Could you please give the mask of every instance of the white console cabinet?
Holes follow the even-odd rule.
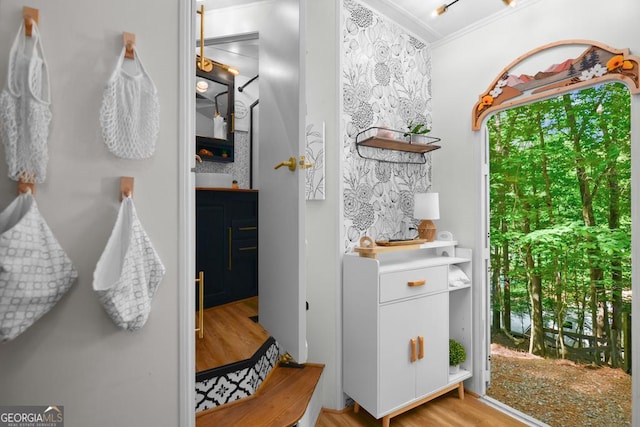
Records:
[[[471,279],[471,249],[456,248],[456,241],[436,241],[420,245],[418,249],[376,253],[367,257],[351,254],[345,254],[343,268],[343,369],[344,392],[356,402],[356,412],[361,406],[377,418],[383,418],[383,426],[389,426],[391,418],[458,387],[460,399],[464,397],[462,381],[471,377],[472,331],[471,318],[471,283],[452,287],[450,279],[449,265],[456,265]],[[467,353],[467,359],[457,374],[449,374],[448,351],[449,337],[463,343]]]

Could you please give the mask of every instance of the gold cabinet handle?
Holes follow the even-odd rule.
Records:
[[[411,348],[411,353],[410,360],[413,364],[414,361],[415,363],[417,359],[416,356],[416,340],[417,339],[413,338],[410,340]]]
[[[299,164],[301,169],[305,169],[313,167],[315,165],[312,163],[310,163],[306,161],[306,157],[303,155],[300,156]]]
[[[280,167],[287,166],[290,171],[295,171],[296,169],[296,161],[295,157],[290,157],[288,161],[284,161],[275,166],[274,169],[279,169]]]
[[[198,332],[198,336],[201,340],[204,336],[204,271],[199,271],[198,278],[194,280],[198,285],[198,292],[199,294],[198,298],[199,302],[198,321],[198,328],[195,329],[196,332]]]
[[[410,287],[415,287],[422,286],[426,284],[426,280],[425,279],[421,279],[423,280],[410,281],[406,284]]]
[[[235,114],[233,113],[231,113],[231,128],[230,132],[233,133],[235,132]]]
[[[418,336],[418,347],[419,345],[418,354],[418,359],[423,359],[424,357],[424,337],[422,336]]]

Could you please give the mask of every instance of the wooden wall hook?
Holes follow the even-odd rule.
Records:
[[[39,9],[32,8],[25,6],[23,8],[23,17],[25,24],[25,35],[29,37],[32,35],[32,23],[35,22],[39,26]]]
[[[120,201],[121,201],[126,197],[133,197],[134,182],[134,178],[132,177],[128,177],[122,176],[120,179]]]
[[[35,183],[31,183],[20,180],[18,182],[17,189],[17,193],[18,195],[29,192],[29,190],[33,196],[35,193]]]
[[[134,51],[133,49],[135,45],[136,39],[136,37],[134,33],[123,32],[123,42],[126,48],[125,51],[125,58],[132,59],[134,58]]]

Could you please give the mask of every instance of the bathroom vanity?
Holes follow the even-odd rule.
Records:
[[[251,297],[257,296],[258,288],[257,264],[258,258],[258,191],[220,188],[196,188],[196,273],[204,271],[204,308],[215,306]]]

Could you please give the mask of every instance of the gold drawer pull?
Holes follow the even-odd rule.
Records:
[[[255,226],[252,226],[248,227],[241,227],[237,230],[242,231],[250,231],[257,230],[257,227]]]
[[[426,280],[425,279],[421,279],[423,280],[410,281],[407,283],[409,287],[415,287],[422,286],[426,284]]]
[[[418,343],[419,347],[418,352],[418,359],[423,359],[424,357],[424,337],[422,336],[418,336]]]
[[[243,251],[256,250],[257,248],[257,246],[253,246],[249,247],[243,247],[238,249],[239,251]]]
[[[411,348],[411,355],[410,360],[412,363],[416,361],[417,360],[416,355],[416,340],[417,339],[413,338],[410,340]]]

